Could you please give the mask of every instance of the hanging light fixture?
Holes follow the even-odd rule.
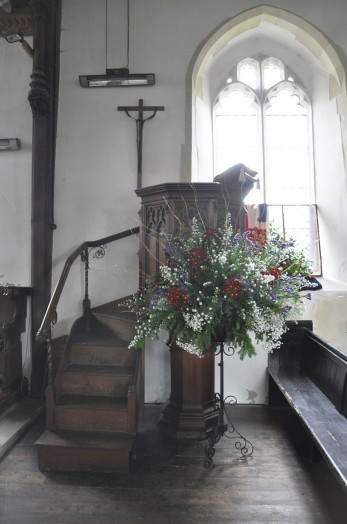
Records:
[[[128,68],[122,68],[120,69],[106,69],[106,75],[83,75],[79,76],[80,85],[83,87],[119,87],[138,86],[155,85],[155,74],[130,74]]]
[[[0,151],[6,151],[17,150],[21,149],[21,143],[19,139],[17,138],[6,138],[4,139],[0,139]]]
[[[22,35],[15,33],[13,34],[5,35],[5,38],[8,43],[11,43],[20,42],[23,48],[28,55],[28,56],[32,58],[33,56],[33,50],[31,46],[24,39]]]
[[[83,87],[117,87],[146,86],[155,84],[155,75],[152,73],[130,74],[129,69],[129,30],[130,22],[129,24],[130,15],[129,0],[127,0],[127,63],[126,67],[117,69],[106,69],[106,75],[80,75],[79,78],[80,85]],[[107,6],[108,0],[106,0],[106,65],[107,63]]]

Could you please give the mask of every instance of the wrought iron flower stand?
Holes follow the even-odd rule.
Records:
[[[213,463],[213,459],[215,452],[215,444],[218,443],[222,436],[235,440],[235,447],[241,454],[240,460],[246,461],[253,453],[254,449],[252,443],[245,438],[236,428],[232,422],[226,408],[228,406],[233,406],[237,404],[237,399],[233,396],[224,397],[224,355],[228,356],[232,356],[235,351],[232,347],[225,347],[225,332],[224,328],[216,329],[216,339],[219,345],[214,353],[220,356],[220,361],[218,365],[220,368],[220,392],[215,394],[216,403],[219,405],[219,413],[218,418],[208,437],[208,442],[205,449],[205,457],[204,464],[205,468],[210,468]]]

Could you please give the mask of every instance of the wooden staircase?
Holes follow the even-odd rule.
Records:
[[[127,348],[135,330],[135,317],[133,313],[122,311],[118,301],[107,304],[88,312],[73,325],[52,387],[46,389],[46,412],[47,428],[36,444],[38,452],[38,466],[40,470],[84,471],[109,472],[128,471],[135,454],[136,432],[143,423],[143,384],[142,351]]]

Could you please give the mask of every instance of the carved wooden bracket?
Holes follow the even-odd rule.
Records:
[[[31,74],[30,90],[28,94],[28,98],[32,111],[33,116],[40,115],[42,116],[49,115],[50,111],[50,103],[49,80],[47,71],[45,68],[35,67],[34,65],[32,76]]]

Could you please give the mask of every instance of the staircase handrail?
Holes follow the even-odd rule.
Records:
[[[86,249],[99,247],[109,243],[140,233],[140,227],[136,227],[93,241],[85,241],[76,249],[69,256],[66,260],[64,267],[49,303],[41,325],[36,335],[36,339],[43,341],[49,339],[50,327],[56,314],[56,309],[72,265],[76,259],[84,253]]]

